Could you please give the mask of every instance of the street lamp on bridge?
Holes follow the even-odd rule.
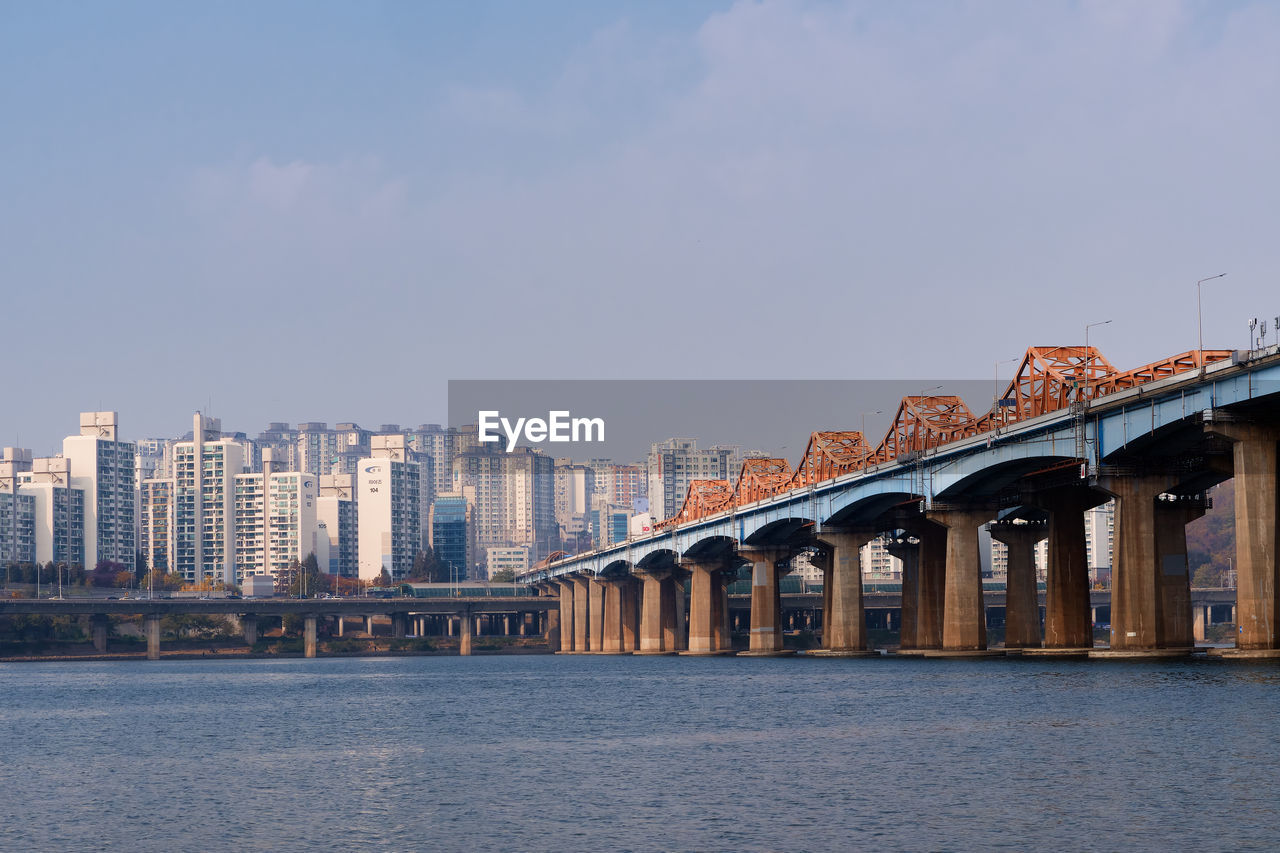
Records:
[[[1086,325],[1085,334],[1085,346],[1086,350],[1085,359],[1085,379],[1086,386],[1081,387],[1081,400],[1084,396],[1084,389],[1092,379],[1091,372],[1092,352],[1089,345],[1089,330],[1093,327],[1110,324],[1113,320],[1109,319],[1105,321],[1101,321]]]
[[[1223,277],[1227,274],[1224,273],[1202,279],[1197,281],[1197,312],[1198,334],[1198,353],[1203,353],[1202,314],[1201,285],[1208,281]],[[1199,366],[1203,367],[1203,363]]]

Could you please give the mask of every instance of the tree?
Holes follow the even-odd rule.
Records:
[[[327,576],[320,572],[317,558],[312,552],[300,563],[294,561],[289,568],[291,576],[287,589],[289,595],[297,597],[313,597],[330,590],[330,584]]]
[[[390,587],[393,583],[391,575],[386,566],[383,566],[375,584],[381,587]]]
[[[437,556],[429,545],[425,550],[419,551],[415,556],[413,565],[405,580],[410,581],[437,583],[449,581],[449,566]]]
[[[117,575],[128,570],[124,564],[102,558],[94,567],[91,578],[92,585],[96,587],[111,587],[116,585],[116,579]]]
[[[492,582],[507,583],[515,582],[515,573],[514,569],[501,569],[494,572],[490,579]]]

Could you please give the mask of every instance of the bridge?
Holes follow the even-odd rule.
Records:
[[[805,550],[823,570],[823,653],[854,656],[868,653],[859,548],[883,532],[891,535],[890,551],[903,562],[901,652],[950,657],[1002,653],[988,647],[978,546],[980,526],[1008,546],[1006,649],[1029,653],[1170,657],[1190,652],[1195,628],[1184,525],[1204,514],[1208,487],[1235,477],[1238,642],[1225,656],[1277,657],[1277,441],[1280,437],[1280,354],[1275,346],[1255,351],[1195,350],[1129,371],[1116,370],[1094,347],[1031,347],[1005,392],[987,412],[975,413],[957,396],[905,396],[885,437],[873,447],[859,431],[814,432],[796,469],[786,459],[748,459],[735,481],[694,481],[679,513],[648,536],[580,555],[555,554],[519,578],[560,601],[550,615],[562,652],[721,654],[731,651],[727,586],[748,566],[751,588],[749,655],[783,654],[780,583],[794,556]],[[1084,520],[1086,510],[1115,499],[1110,647],[1094,650]],[[1032,549],[1047,538],[1048,561],[1043,635],[1037,599]]]
[[[160,620],[167,615],[229,615],[239,619],[246,644],[253,645],[258,639],[259,619],[298,616],[304,619],[304,656],[316,656],[318,622],[323,619],[333,619],[340,637],[347,617],[363,618],[371,635],[374,616],[390,616],[392,638],[406,638],[410,622],[417,623],[416,635],[423,636],[429,619],[444,624],[449,632],[458,631],[461,655],[469,655],[478,620],[483,617],[502,617],[510,634],[510,619],[516,618],[518,634],[544,633],[545,614],[558,608],[558,603],[543,596],[466,596],[442,597],[295,599],[173,599],[169,598],[114,600],[96,598],[0,599],[0,615],[89,616],[93,644],[99,653],[106,652],[111,616],[142,616],[148,659],[160,658]]]

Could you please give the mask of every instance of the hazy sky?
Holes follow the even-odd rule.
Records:
[[[256,433],[269,421],[443,422],[448,378],[982,378],[1032,344],[1082,344],[1086,322],[1113,319],[1091,338],[1118,367],[1131,367],[1196,346],[1196,279],[1226,271],[1228,277],[1205,285],[1205,345],[1245,347],[1248,318],[1280,315],[1280,5],[1266,2],[1034,2],[580,2],[7,3],[0,5],[0,268],[6,336],[1,440],[48,452],[75,427],[80,409],[118,409],[126,438],[180,434],[209,402],[226,427]]]

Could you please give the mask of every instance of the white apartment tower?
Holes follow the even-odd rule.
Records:
[[[278,577],[292,565],[317,550],[317,476],[297,471],[274,471],[273,451],[269,448],[263,450],[263,472],[241,474],[235,477],[235,561],[236,583],[242,583],[245,577],[255,575]]]
[[[327,554],[328,564],[321,560],[321,567],[326,573],[343,577],[356,577],[358,570],[358,505],[355,498],[356,476],[351,474],[319,475],[316,511],[318,532],[317,541],[323,538],[328,540]]]
[[[101,560],[109,560],[133,569],[136,559],[135,516],[135,444],[117,440],[118,416],[116,412],[85,412],[80,414],[80,435],[64,438],[62,456],[70,463],[71,484],[84,492],[84,544],[86,567],[91,568]]]
[[[174,502],[174,570],[181,573],[189,583],[205,580],[230,584],[235,582],[235,558],[234,489],[236,476],[245,472],[244,444],[225,438],[206,440],[206,434],[220,435],[220,421],[197,413],[193,419],[193,440],[176,442],[173,446]]]
[[[84,565],[84,491],[71,484],[70,461],[62,457],[34,458],[30,471],[18,474],[18,493],[34,498],[34,531],[35,561],[42,563],[52,562]]]
[[[371,439],[371,456],[359,461],[356,493],[358,504],[358,573],[361,580],[376,580],[385,567],[393,578],[403,577],[411,569],[415,555],[422,545],[421,469],[417,462],[412,460],[403,435],[375,436]]]

